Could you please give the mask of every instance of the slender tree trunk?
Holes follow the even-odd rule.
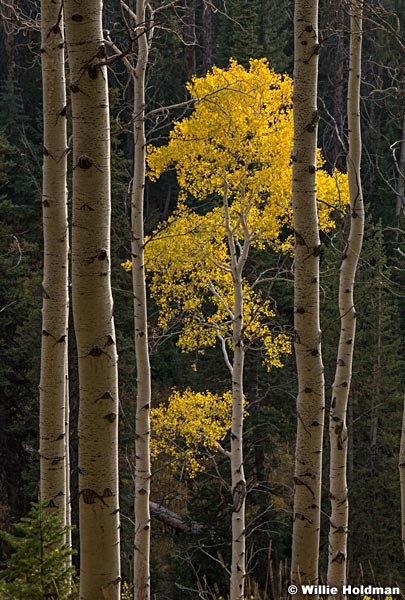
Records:
[[[303,583],[316,584],[318,580],[318,564],[320,521],[322,446],[324,418],[324,380],[321,353],[321,334],[319,318],[319,264],[320,244],[316,200],[316,158],[318,113],[317,108],[318,24],[318,0],[296,0],[294,20],[295,51],[294,62],[294,93],[293,98],[294,118],[293,181],[293,219],[295,235],[295,254],[294,343],[298,375],[297,419],[297,439],[296,446],[291,581],[298,586]],[[303,597],[299,588],[297,598]]]
[[[67,341],[68,319],[68,237],[66,176],[67,162],[66,105],[62,1],[41,0],[41,46],[44,124],[42,205],[43,209],[44,255],[40,398],[40,491],[41,501],[46,502],[49,509],[60,511],[64,526],[67,522],[69,496],[67,492],[66,414],[67,390]]]
[[[134,172],[132,196],[132,266],[137,377],[136,427],[135,432],[135,529],[134,552],[134,600],[150,600],[150,481],[151,475],[150,452],[150,426],[151,380],[148,343],[147,310],[147,299],[144,260],[144,209],[145,187],[146,146],[145,129],[145,76],[148,62],[149,46],[145,7],[147,3],[143,0],[137,0],[136,9],[136,27],[138,46],[138,53],[134,75]]]
[[[331,74],[333,78],[332,86],[334,90],[333,105],[333,113],[335,120],[334,125],[329,136],[329,144],[328,153],[334,166],[342,170],[344,169],[344,150],[342,146],[342,142],[345,119],[345,83],[344,79],[345,59],[345,46],[344,42],[345,36],[345,11],[344,0],[338,0],[335,13],[336,25],[336,46],[334,49],[334,63]]]
[[[352,365],[356,327],[356,315],[353,292],[359,256],[361,251],[364,228],[364,211],[360,171],[361,161],[360,87],[361,79],[362,11],[362,0],[352,0],[350,7],[350,52],[347,109],[348,115],[348,130],[349,152],[347,163],[350,199],[350,232],[342,258],[339,288],[339,307],[341,327],[335,378],[332,388],[329,428],[330,444],[330,491],[331,511],[329,537],[328,584],[339,589],[338,599],[343,597],[342,587],[346,584],[347,564],[348,509],[347,466],[348,437],[347,430],[347,410],[352,374]]]
[[[400,155],[399,162],[397,170],[398,170],[397,190],[396,199],[396,208],[395,212],[397,221],[397,227],[400,227],[400,221],[401,215],[405,214],[405,111],[403,116],[402,131],[402,139],[400,145]]]
[[[69,384],[69,376],[68,369],[67,367],[66,377],[65,400],[65,448],[66,466],[65,470],[66,490],[66,501],[65,522],[67,527],[69,528],[67,534],[66,542],[71,549],[72,547],[72,533],[70,528],[72,523],[71,518],[71,496],[70,473],[70,407]],[[66,364],[68,368],[68,353],[66,350]],[[69,558],[69,567],[71,563],[71,555]]]
[[[5,72],[4,80],[7,81],[14,82],[15,78],[16,54],[15,41],[16,43],[15,18],[15,8],[12,1],[7,1],[1,0],[0,5],[0,29],[2,33],[2,37],[4,48],[4,55]],[[44,6],[47,7],[48,3],[43,4],[45,5],[41,5],[41,13]],[[41,23],[41,36],[43,31]]]
[[[243,318],[243,300],[241,275],[236,271],[237,278],[234,282],[234,300],[235,316],[233,324],[233,342],[234,354],[233,358],[232,391],[233,400],[232,413],[231,448],[231,480],[233,504],[232,513],[232,554],[230,600],[243,600],[246,574],[245,506],[246,492],[246,482],[244,474],[243,455],[243,385],[244,351],[242,338]]]
[[[189,0],[186,5],[185,12],[182,21],[183,38],[184,48],[184,57],[186,80],[190,82],[192,78],[196,73],[196,48],[197,44],[196,33],[196,22],[195,24],[196,11],[195,0]]]
[[[402,423],[401,440],[400,444],[399,465],[400,486],[401,500],[401,532],[403,553],[405,559],[405,393],[404,395],[403,418]]]
[[[202,74],[206,74],[213,65],[213,19],[214,7],[208,0],[203,0],[201,43],[203,55],[202,58]]]
[[[231,258],[231,267],[233,282],[233,332],[232,336],[233,358],[231,373],[232,377],[232,399],[231,452],[230,456],[231,468],[231,483],[233,503],[232,514],[232,552],[230,594],[230,600],[243,600],[246,575],[246,542],[245,519],[246,482],[244,473],[243,452],[243,400],[244,349],[243,338],[244,312],[242,278],[250,244],[249,235],[246,235],[242,247],[235,242],[230,218],[226,194],[224,199],[225,221],[225,226]],[[244,219],[243,214],[240,219]]]
[[[376,343],[375,347],[376,351],[375,360],[373,371],[372,392],[370,414],[370,454],[373,467],[376,457],[378,425],[378,408],[380,404],[381,394],[381,377],[382,369],[381,365],[382,359],[382,320],[383,316],[382,295],[382,279],[381,270],[382,266],[381,261],[377,268],[377,276],[375,281],[378,291],[377,297],[378,307],[376,330]]]
[[[110,277],[110,139],[107,73],[103,61],[105,55],[102,24],[102,4],[100,0],[66,0],[64,4],[67,46],[69,55],[72,116],[73,162],[72,260],[73,311],[79,370],[79,507],[80,529],[80,600],[118,600],[120,595],[120,556],[118,478],[118,403],[117,358]]]

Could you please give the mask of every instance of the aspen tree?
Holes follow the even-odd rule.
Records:
[[[147,294],[145,276],[145,262],[144,209],[146,168],[145,93],[146,72],[148,64],[150,47],[153,35],[153,12],[147,15],[147,9],[151,8],[145,0],[137,0],[134,13],[127,5],[123,5],[128,15],[129,21],[128,30],[134,28],[138,51],[134,65],[129,58],[124,57],[124,62],[133,83],[134,97],[134,155],[131,206],[131,269],[132,273],[137,383],[135,434],[134,512],[135,516],[134,553],[134,600],[150,600],[150,490],[151,468],[150,443],[151,379],[148,338]],[[111,46],[119,53],[114,43],[110,42]]]
[[[68,393],[67,388],[67,339],[68,317],[68,238],[66,173],[67,163],[66,102],[62,2],[43,0],[41,4],[41,56],[42,64],[44,137],[43,150],[43,183],[42,196],[44,243],[44,260],[40,396],[40,500],[47,503],[50,510],[60,510],[63,526],[70,520],[68,485],[67,451],[69,442],[66,430]]]
[[[150,600],[150,481],[151,475],[150,452],[150,427],[151,381],[148,342],[147,299],[144,259],[144,203],[146,160],[145,114],[145,76],[148,63],[149,47],[153,29],[148,34],[146,10],[146,1],[137,0],[135,21],[138,52],[133,78],[134,84],[134,172],[132,192],[132,241],[131,245],[134,312],[136,364],[137,368],[137,391],[135,441],[135,528],[134,551],[134,600]]]
[[[362,28],[362,0],[350,0],[350,51],[347,105],[348,127],[348,149],[347,166],[350,200],[350,232],[342,257],[339,286],[339,309],[341,324],[335,379],[333,383],[329,425],[330,447],[330,492],[331,510],[329,534],[328,584],[339,589],[338,599],[344,597],[342,590],[346,582],[347,564],[348,509],[347,468],[348,436],[347,431],[346,416],[352,373],[352,365],[356,326],[356,315],[353,292],[358,261],[361,250],[364,230],[364,210],[360,170],[361,166],[361,137],[360,104]]]
[[[280,242],[279,235],[285,224],[290,223],[291,145],[292,140],[291,79],[272,72],[264,60],[252,60],[249,72],[232,60],[227,71],[215,68],[205,78],[195,78],[188,86],[191,98],[199,99],[191,116],[175,124],[167,146],[149,147],[148,159],[149,177],[156,180],[166,169],[174,166],[180,189],[177,211],[151,237],[147,246],[147,266],[151,273],[151,293],[159,308],[158,326],[165,330],[171,321],[180,318],[184,321],[177,345],[184,350],[201,350],[219,343],[232,381],[231,470],[231,491],[233,498],[232,537],[231,600],[241,600],[244,594],[245,572],[245,509],[246,486],[243,464],[243,371],[245,347],[262,347],[265,364],[269,367],[281,365],[281,353],[289,351],[289,343],[282,334],[273,335],[270,324],[274,312],[258,286],[260,276],[253,286],[246,275],[246,262],[252,247],[262,249],[268,245],[280,250],[291,248],[290,240]],[[332,176],[321,170],[319,194],[325,201],[319,214],[325,231],[334,226],[329,212],[341,190],[341,199],[346,197],[344,177],[337,172]],[[195,203],[215,196],[221,202],[202,214],[186,205],[186,200],[193,199]],[[127,270],[132,269],[131,260],[122,265]],[[318,165],[324,164],[318,150]],[[206,306],[210,312],[207,320]]]
[[[80,546],[80,600],[118,600],[120,593],[120,558],[118,480],[118,406],[117,359],[110,278],[110,140],[108,88],[102,25],[102,1],[68,0],[64,3],[67,45],[69,60],[72,115],[73,163],[72,250],[72,296],[79,371],[79,492]]]
[[[292,179],[293,223],[295,238],[294,272],[295,276],[294,309],[294,340],[298,377],[297,420],[297,435],[295,460],[293,530],[291,579],[294,584],[316,584],[318,580],[318,564],[320,521],[322,446],[324,419],[324,379],[321,352],[321,336],[319,312],[319,264],[320,244],[316,197],[317,188],[316,157],[318,112],[317,107],[318,39],[318,0],[295,0],[294,27],[295,50],[294,55],[294,82],[293,101],[294,121],[293,172]],[[298,597],[303,596],[299,589]]]
[[[244,414],[243,399],[244,354],[245,352],[243,339],[244,319],[244,306],[243,283],[244,268],[247,260],[251,243],[251,235],[247,226],[247,211],[240,212],[240,220],[245,236],[242,244],[235,238],[229,212],[228,197],[226,188],[223,199],[224,208],[225,228],[227,236],[233,285],[232,336],[233,359],[230,368],[232,384],[232,415],[230,459],[231,465],[231,484],[233,505],[232,510],[232,552],[230,590],[230,600],[243,600],[246,574],[246,538],[245,525],[246,481],[244,473],[243,442],[243,430]]]
[[[185,320],[178,344],[188,350],[214,345],[219,340],[231,375],[233,400],[231,438],[231,489],[233,497],[232,536],[231,600],[243,598],[245,574],[245,518],[244,513],[246,486],[243,470],[242,432],[243,428],[243,370],[245,346],[251,346],[252,333],[256,343],[262,339],[271,359],[278,354],[280,340],[271,334],[266,313],[270,308],[256,287],[250,288],[245,268],[251,247],[263,248],[267,244],[281,250],[287,247],[280,244],[279,235],[284,223],[290,223],[290,167],[292,132],[292,117],[290,109],[291,84],[288,78],[279,76],[270,70],[265,61],[251,60],[249,73],[233,60],[226,71],[215,68],[204,78],[194,78],[188,88],[193,98],[201,98],[190,117],[175,124],[168,145],[150,149],[148,160],[150,178],[157,178],[165,169],[175,166],[180,191],[177,213],[153,237],[148,245],[148,265],[152,272],[151,291],[160,308],[159,325],[165,328],[174,317],[180,316]],[[302,230],[314,249],[310,257],[316,260],[319,249],[318,226],[315,203],[315,187],[313,183],[313,222],[305,223]],[[331,182],[329,207],[336,202],[339,175],[335,172],[334,179],[320,169],[318,193],[322,199]],[[201,215],[184,205],[187,199],[204,200],[214,196],[222,203]],[[313,154],[303,157],[305,174],[315,178],[315,164],[323,165],[314,141]],[[321,427],[313,426],[317,436],[314,463],[321,470],[317,453],[322,443],[323,402],[320,417],[312,406]],[[316,334],[306,340],[312,332],[303,331],[303,340],[314,349],[319,342],[319,325],[317,321]],[[201,306],[208,296],[211,302],[208,320]],[[334,222],[325,218],[323,205],[320,215],[324,227],[330,228]],[[314,302],[304,278],[303,296]],[[308,117],[310,124],[305,134],[312,135],[314,112]],[[315,383],[307,382],[304,387],[314,386],[313,401],[319,402]],[[301,268],[307,266],[308,252],[301,259]],[[303,217],[310,214],[304,197]],[[310,354],[310,369],[315,363],[315,357]],[[322,364],[317,372],[322,383]],[[312,189],[304,179],[304,190]],[[307,547],[299,549],[306,556]]]

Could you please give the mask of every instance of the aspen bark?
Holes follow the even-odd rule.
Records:
[[[231,450],[230,454],[231,470],[231,487],[233,504],[232,511],[232,551],[230,593],[230,600],[243,600],[246,575],[246,542],[245,519],[246,483],[244,472],[243,451],[243,400],[244,349],[243,338],[244,314],[242,277],[249,250],[250,240],[246,225],[244,227],[246,236],[241,247],[235,240],[230,220],[227,194],[225,193],[224,201],[225,225],[231,259],[231,268],[233,283],[233,310],[232,337],[233,357],[231,373],[232,379],[232,401]],[[244,216],[240,215],[241,220],[244,225]]]
[[[295,48],[294,61],[294,90],[293,97],[294,119],[293,178],[293,219],[295,238],[294,272],[295,276],[294,315],[294,344],[298,376],[297,421],[297,437],[296,444],[291,581],[295,584],[316,584],[318,580],[318,567],[321,491],[322,444],[324,420],[324,381],[321,351],[321,334],[319,316],[319,264],[320,244],[316,200],[316,158],[318,113],[317,109],[318,25],[318,0],[295,0],[294,27]],[[297,597],[303,597],[299,589]]]
[[[352,366],[356,327],[356,313],[354,305],[354,289],[356,272],[363,239],[364,225],[364,210],[360,172],[361,164],[361,138],[360,105],[362,26],[362,0],[352,0],[350,6],[350,50],[347,107],[348,121],[348,138],[349,148],[347,163],[350,200],[350,232],[342,257],[339,286],[339,308],[341,327],[335,376],[332,391],[329,426],[330,448],[330,492],[331,510],[329,534],[329,549],[327,583],[339,589],[338,598],[345,598],[342,591],[347,579],[347,542],[349,509],[348,502],[347,469],[348,436],[347,429],[347,410],[352,374]]]
[[[68,292],[68,238],[66,173],[67,163],[66,104],[62,1],[41,0],[41,58],[42,64],[44,137],[43,150],[43,179],[42,200],[44,243],[44,259],[40,393],[40,500],[47,503],[50,510],[59,510],[64,525],[68,523],[67,462],[66,446],[68,442],[66,434],[67,370]]]
[[[66,500],[65,525],[69,528],[67,533],[66,540],[67,545],[72,549],[72,532],[70,528],[72,524],[71,517],[71,492],[70,469],[70,400],[69,389],[68,360],[68,354],[66,348],[66,361],[67,369],[66,376],[65,399],[65,458],[66,462],[65,475],[65,486]],[[68,566],[71,566],[71,557],[70,555]]]
[[[110,276],[110,140],[107,72],[103,63],[105,55],[102,24],[102,2],[98,0],[66,0],[64,4],[67,46],[69,59],[72,115],[73,163],[72,250],[72,296],[79,371],[79,493],[80,545],[80,600],[118,600],[120,596],[120,551],[118,485],[118,405],[117,360]]]
[[[134,82],[134,173],[132,195],[132,245],[131,243],[136,360],[137,374],[137,392],[135,438],[135,528],[134,551],[134,600],[150,600],[150,481],[151,475],[150,452],[150,427],[151,381],[148,342],[147,299],[144,259],[144,205],[146,153],[145,120],[145,76],[148,62],[149,42],[146,21],[145,0],[136,0],[136,32],[138,44],[138,54],[133,78]]]

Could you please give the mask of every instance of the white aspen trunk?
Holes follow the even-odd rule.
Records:
[[[65,521],[67,527],[69,528],[67,533],[66,540],[67,545],[72,549],[72,532],[70,528],[72,524],[71,517],[71,498],[70,475],[70,407],[69,384],[68,368],[67,369],[66,376],[65,403],[65,445],[66,467],[65,471],[66,487]],[[70,555],[67,567],[70,567],[72,561]],[[66,350],[66,365],[68,366],[68,354]]]
[[[59,510],[64,525],[66,524],[69,498],[66,478],[67,468],[66,437],[67,359],[68,301],[68,248],[67,189],[66,180],[67,158],[66,105],[62,1],[41,0],[41,55],[42,65],[44,132],[43,155],[43,183],[42,196],[44,243],[44,260],[40,394],[40,496],[42,502],[46,502],[49,510]]]
[[[232,395],[233,399],[232,410],[231,451],[231,482],[233,503],[232,512],[232,554],[231,573],[230,600],[243,600],[246,574],[245,504],[246,494],[246,484],[243,461],[243,386],[244,350],[242,337],[243,321],[243,298],[241,277],[238,269],[234,272],[236,276],[234,282],[234,302],[235,316],[233,324],[233,346],[234,350],[232,380]]]
[[[297,420],[297,436],[296,447],[291,580],[293,584],[316,584],[318,580],[318,561],[320,524],[322,448],[324,417],[324,381],[321,351],[321,335],[319,315],[319,262],[320,244],[316,200],[316,158],[318,114],[317,107],[318,23],[318,0],[296,0],[294,20],[295,53],[294,60],[294,92],[293,96],[294,118],[293,183],[293,219],[295,235],[295,257],[294,340],[298,377]],[[297,598],[303,597],[299,588]]]
[[[348,503],[347,470],[348,437],[347,428],[347,410],[352,374],[352,366],[356,327],[356,313],[354,305],[354,286],[359,256],[361,251],[364,228],[364,210],[360,170],[361,166],[361,137],[360,104],[362,28],[362,0],[351,0],[350,9],[350,51],[347,106],[349,151],[347,161],[350,201],[350,232],[342,258],[339,287],[339,308],[341,327],[335,376],[332,391],[329,426],[330,448],[330,492],[331,510],[329,534],[329,549],[327,583],[339,590],[337,598],[341,599],[345,597],[342,591],[347,579],[347,545],[349,508]]]
[[[134,600],[150,600],[150,481],[151,475],[150,452],[150,427],[151,381],[148,342],[147,299],[144,259],[144,211],[146,148],[145,125],[145,75],[148,62],[149,44],[146,22],[145,0],[136,0],[136,33],[138,44],[138,54],[133,78],[134,82],[134,173],[132,193],[132,242],[131,247],[134,308],[135,344],[137,375],[137,390],[135,440],[135,522],[134,557]]]
[[[72,259],[73,313],[79,364],[79,508],[80,530],[80,600],[118,600],[120,596],[120,550],[118,484],[118,401],[117,358],[110,277],[110,140],[107,72],[103,62],[105,55],[102,24],[102,2],[98,0],[66,0],[64,4],[67,46],[69,59],[72,115],[73,161]]]
[[[243,600],[246,575],[246,542],[245,519],[246,482],[244,473],[243,454],[243,384],[244,362],[243,325],[244,314],[242,276],[249,249],[250,241],[247,234],[242,246],[234,239],[229,212],[226,192],[224,199],[225,221],[225,226],[231,258],[231,267],[233,282],[233,294],[234,298],[233,315],[233,327],[232,344],[233,348],[232,377],[232,415],[230,460],[231,464],[231,488],[233,501],[232,516],[232,551],[230,593],[230,600]]]
[[[405,393],[404,398],[403,415],[401,437],[399,459],[399,471],[400,483],[401,505],[401,533],[403,553],[405,559]]]

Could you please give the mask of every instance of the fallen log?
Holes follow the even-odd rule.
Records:
[[[187,520],[168,509],[154,502],[150,501],[150,512],[152,516],[174,530],[190,534],[197,534],[202,532],[205,528],[205,526],[192,520]]]

